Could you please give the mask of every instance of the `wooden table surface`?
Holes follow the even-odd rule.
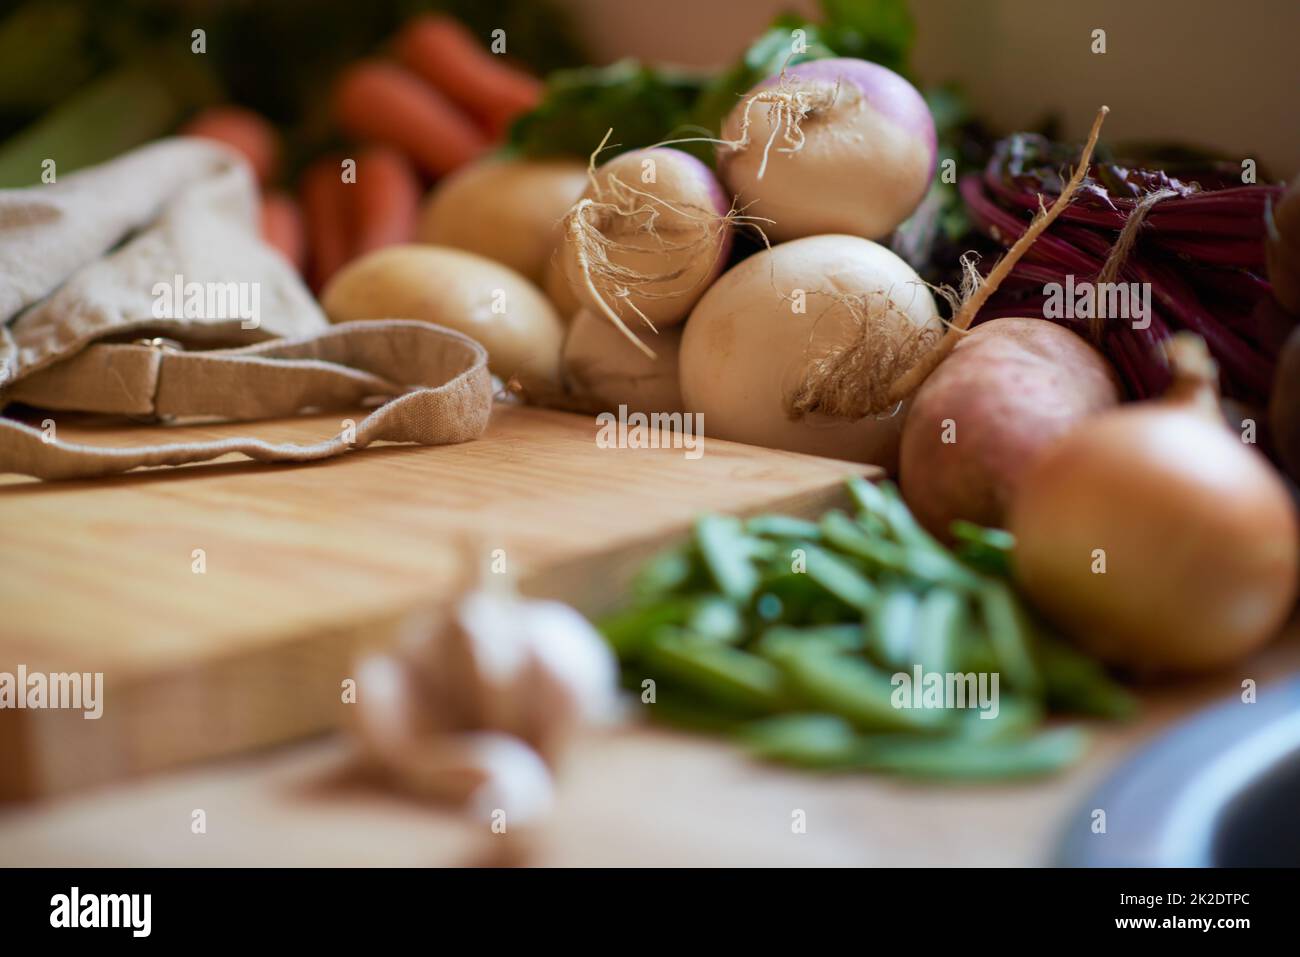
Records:
[[[1266,696],[1269,682],[1300,671],[1300,630],[1293,625],[1285,637],[1244,665],[1211,679],[1144,689],[1141,719],[1120,727],[1097,727],[1088,759],[1064,774],[1033,782],[959,787],[911,784],[870,776],[825,777],[755,764],[723,741],[635,725],[582,740],[562,770],[556,811],[532,833],[501,836],[449,809],[391,793],[363,771],[347,734],[325,734],[273,746],[245,739],[235,754],[181,766],[164,759],[151,774],[0,808],[0,865],[349,865],[439,865],[524,862],[544,865],[879,864],[1046,864],[1065,827],[1087,827],[1086,794],[1109,770],[1171,722],[1255,679]],[[427,547],[429,514],[445,522],[466,510],[438,490],[450,459],[479,479],[484,495],[510,501],[504,514],[477,509],[489,539],[503,534],[521,556],[565,552],[567,563],[532,562],[534,590],[549,594],[608,589],[621,563],[702,507],[743,509],[764,501],[782,501],[794,512],[823,508],[849,465],[778,453],[756,456],[744,447],[715,444],[713,471],[681,469],[679,458],[656,460],[658,484],[631,488],[639,507],[627,508],[625,456],[604,456],[601,489],[558,539],[512,529],[511,521],[570,502],[557,461],[523,455],[539,416],[558,432],[551,439],[590,445],[590,422],[576,438],[571,417],[505,408],[488,438],[447,456],[448,450],[378,450],[319,465],[286,468],[227,463],[190,476],[128,476],[108,483],[39,487],[13,479],[0,483],[0,619],[0,649],[47,661],[41,636],[65,637],[83,649],[94,635],[141,638],[139,662],[172,662],[182,639],[222,657],[229,641],[237,648],[259,645],[267,633],[256,602],[196,596],[193,584],[139,579],[158,541],[176,549],[187,575],[194,528],[165,522],[148,530],[127,519],[143,506],[201,523],[215,565],[235,548],[238,581],[265,602],[278,600],[269,578],[332,608],[381,614],[421,596],[446,555]],[[517,496],[485,465],[502,454],[534,479],[527,495]],[[614,564],[588,545],[613,526],[635,542]],[[172,697],[146,701],[139,721],[157,724],[193,705]],[[125,557],[96,576],[82,558],[110,561],[97,547],[117,536]],[[173,740],[196,731],[183,722],[155,730]],[[295,600],[290,610],[312,625],[310,604]],[[206,815],[206,834],[191,833],[193,813]],[[158,630],[158,607],[174,612],[168,629]],[[213,663],[203,655],[186,658],[199,673]],[[792,832],[794,813],[804,812],[806,833]],[[131,432],[107,429],[101,434],[127,442]],[[372,497],[363,503],[349,499],[365,487]],[[283,741],[292,720],[268,740]],[[69,534],[49,537],[49,524]]]
[[[1123,727],[1097,728],[1088,757],[1075,768],[1052,778],[1015,784],[950,787],[902,783],[872,776],[823,777],[755,764],[723,741],[647,727],[633,727],[581,741],[562,770],[554,814],[519,846],[446,808],[392,794],[361,770],[351,738],[339,734],[159,775],[78,795],[0,810],[0,865],[302,865],[437,866],[510,863],[562,866],[690,865],[1005,866],[1047,864],[1065,828],[1089,828],[1087,793],[1139,746],[1197,708],[1238,692],[1245,676],[1259,681],[1261,697],[1281,676],[1300,672],[1300,628],[1293,626],[1286,637],[1237,670],[1209,680],[1145,689],[1141,719]],[[190,824],[195,808],[206,811],[207,833],[192,834]],[[792,833],[792,814],[799,809],[806,815],[806,833]]]

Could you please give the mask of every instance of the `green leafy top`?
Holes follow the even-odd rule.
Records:
[[[730,67],[711,77],[625,61],[609,66],[561,71],[551,76],[542,105],[515,123],[508,143],[513,149],[529,157],[568,155],[587,157],[610,128],[619,146],[611,148],[610,155],[672,139],[717,136],[723,119],[747,90],[785,66],[834,56],[863,57],[905,74],[914,31],[905,0],[821,0],[822,21],[816,24],[794,14],[782,14]],[[685,144],[685,148],[708,161],[713,151],[705,144]],[[794,31],[803,30],[796,50]]]

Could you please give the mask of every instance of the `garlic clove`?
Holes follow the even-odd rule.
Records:
[[[529,603],[529,613],[524,623],[526,636],[541,667],[565,685],[573,695],[578,716],[582,721],[600,724],[612,722],[619,714],[617,662],[609,646],[585,617],[569,606],[558,602],[537,601]]]
[[[408,791],[468,805],[479,816],[503,812],[518,824],[545,814],[553,798],[548,762],[555,762],[580,724],[610,722],[619,712],[617,663],[606,643],[585,618],[563,603],[523,600],[511,593],[481,589],[468,593],[440,621],[418,613],[403,626],[395,654],[368,658],[359,665],[358,729],[368,750]]]
[[[484,773],[482,783],[466,798],[471,817],[493,823],[500,819],[508,827],[532,823],[549,813],[554,803],[554,783],[549,768],[535,750],[516,737],[496,732],[473,732],[458,736],[458,746],[465,761],[471,762]]]

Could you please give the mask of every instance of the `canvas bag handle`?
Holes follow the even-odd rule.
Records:
[[[463,334],[420,321],[376,320],[340,324],[308,336],[269,340],[245,347],[191,352],[169,340],[90,344],[69,358],[17,382],[5,393],[5,401],[17,400],[46,408],[151,417],[161,420],[199,416],[242,421],[294,415],[306,410],[354,407],[369,398],[391,397],[350,429],[315,444],[273,443],[250,437],[117,448],[74,443],[12,419],[0,417],[0,470],[47,479],[96,478],[143,466],[176,465],[206,461],[234,452],[263,462],[318,460],[382,440],[433,445],[469,441],[485,432],[493,399],[485,348]]]

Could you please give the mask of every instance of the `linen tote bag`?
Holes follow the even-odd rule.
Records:
[[[270,443],[251,437],[113,448],[66,442],[48,432],[0,415],[0,470],[49,479],[97,477],[144,466],[201,462],[236,451],[258,461],[307,461],[331,456],[381,440],[432,445],[472,440],[485,431],[493,394],[484,348],[467,336],[426,323],[384,319],[331,325],[287,261],[263,243],[258,234],[258,195],[246,164],[226,148],[200,140],[179,138],[160,141],[45,186],[0,191],[0,409],[15,400],[50,410],[129,415],[163,422],[182,419],[252,420],[383,402],[351,430],[315,444]]]

